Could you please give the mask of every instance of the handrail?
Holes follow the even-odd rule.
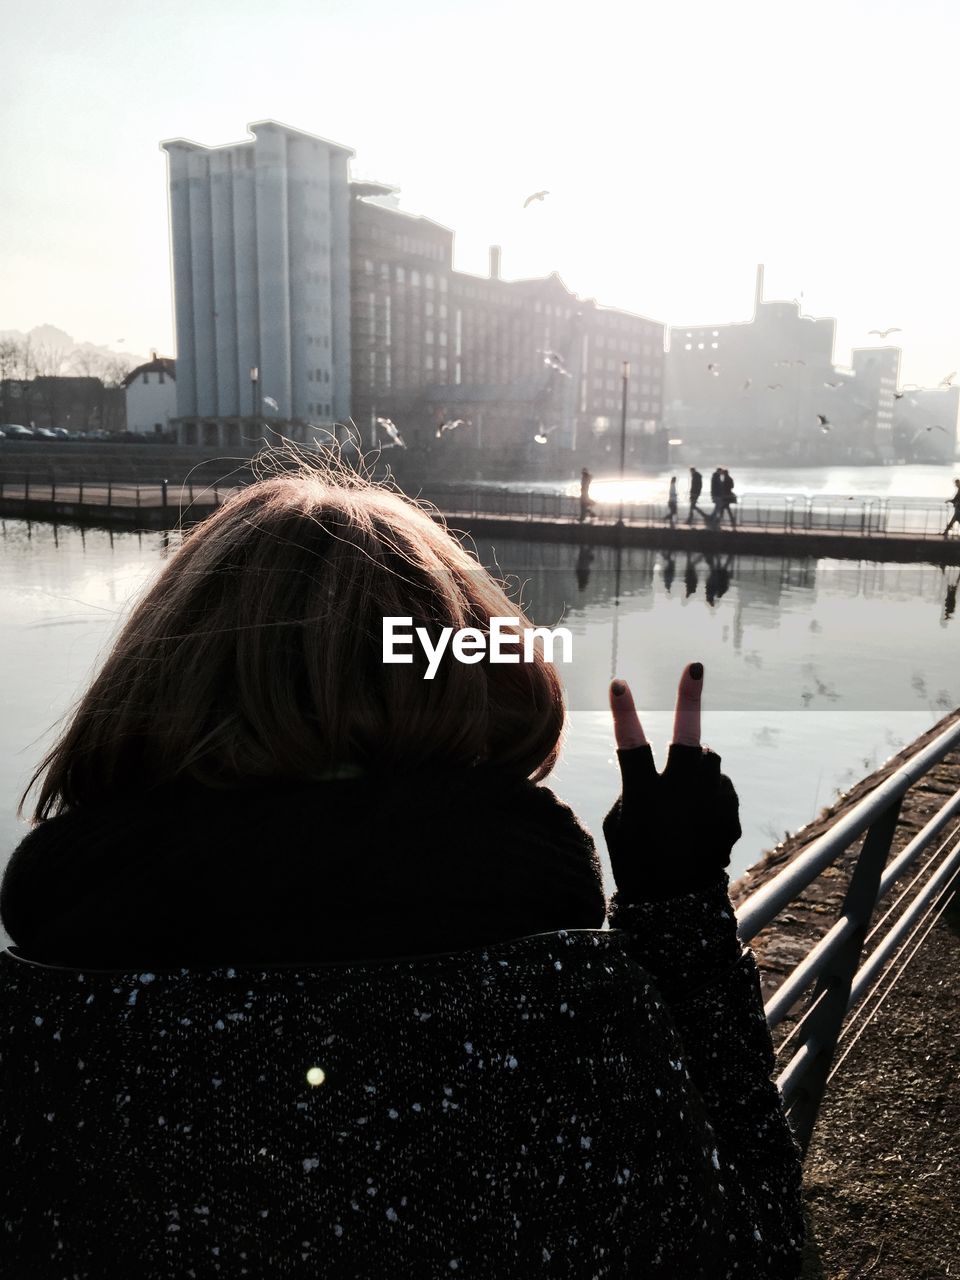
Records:
[[[781,1023],[812,988],[811,995],[783,1046],[799,1035],[799,1044],[776,1080],[803,1150],[809,1143],[838,1044],[850,1025],[848,1019],[877,987],[890,961],[940,902],[960,888],[960,826],[956,826],[946,843],[955,842],[945,854],[939,848],[886,915],[904,904],[919,878],[934,869],[863,964],[860,957],[878,904],[919,857],[951,823],[960,821],[960,787],[935,813],[887,866],[905,792],[952,752],[960,749],[960,718],[915,753],[846,812],[830,828],[739,907],[737,917],[741,940],[748,943],[804,892],[859,836],[864,835],[838,917],[766,1001],[765,1013],[771,1029]]]

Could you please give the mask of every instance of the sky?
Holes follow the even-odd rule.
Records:
[[[6,0],[3,28],[3,93],[0,113],[0,331],[51,323],[84,340],[132,351],[174,353],[165,157],[158,143],[179,136],[213,146],[246,138],[246,123],[271,117],[353,148],[353,175],[399,185],[401,206],[456,230],[455,267],[483,274],[489,243],[502,243],[505,277],[558,273],[575,292],[677,325],[749,319],[756,263],[765,263],[767,298],[802,298],[805,312],[838,316],[837,362],[848,364],[850,346],[873,344],[868,330],[899,326],[903,381],[929,385],[960,366],[960,268],[955,250],[957,217],[956,61],[960,8],[953,0],[713,0],[552,0],[271,0],[126,0]],[[524,197],[544,187],[550,197],[523,211]]]

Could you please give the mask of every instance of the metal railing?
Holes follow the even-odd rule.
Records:
[[[854,537],[907,535],[924,538],[940,537],[952,511],[945,501],[882,497],[791,494],[777,495],[747,493],[740,497],[733,509],[738,527],[773,532],[826,532]],[[423,495],[447,515],[467,517],[494,516],[529,522],[541,520],[577,522],[580,516],[579,496],[567,493],[453,485],[424,490]],[[662,526],[669,523],[666,502],[624,503],[623,523],[634,526]],[[591,517],[594,522],[614,523],[619,517],[619,502],[594,502]],[[687,506],[681,501],[677,523],[686,527]],[[695,527],[704,527],[707,523],[702,515],[694,515]],[[702,509],[712,512],[712,504],[707,500]]]
[[[919,499],[797,494],[774,495],[745,493],[733,508],[738,528],[774,532],[818,532],[861,537],[909,536],[925,539],[940,538],[952,510],[946,503]],[[194,504],[215,505],[244,482],[233,474],[218,483],[205,479],[178,484],[140,483],[125,476],[59,481],[49,474],[21,473],[0,470],[0,498],[58,501],[86,507],[160,507],[174,502],[185,508]],[[577,523],[581,515],[578,494],[480,486],[440,485],[418,491],[447,517],[462,518],[493,516],[523,523],[542,521]],[[623,504],[623,523],[638,527],[667,527],[667,506],[662,502]],[[594,502],[591,517],[592,523],[615,524],[620,514],[619,502]],[[686,506],[681,502],[677,525],[686,527]],[[695,527],[706,527],[707,520],[695,514]],[[702,510],[712,510],[708,500]]]
[[[836,921],[789,974],[764,1006],[771,1031],[782,1023],[813,990],[778,1052],[781,1060],[792,1050],[776,1081],[802,1149],[807,1148],[839,1046],[846,1039],[897,958],[934,913],[942,911],[960,886],[960,789],[952,795],[887,866],[904,794],[960,744],[960,720],[917,752],[738,908],[737,917],[741,939],[747,944],[793,902],[861,836],[865,836]],[[919,858],[950,827],[949,835],[871,930],[876,909]],[[860,964],[863,949],[899,909],[903,911],[877,942],[867,959]]]

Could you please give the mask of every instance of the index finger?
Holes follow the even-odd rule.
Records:
[[[618,750],[627,750],[647,744],[647,740],[636,710],[632,694],[626,682],[618,678],[610,684],[610,704],[613,717],[616,746]]]
[[[680,678],[674,721],[672,743],[691,746],[699,746],[701,731],[701,696],[703,680],[703,667],[701,663],[696,662],[688,665]]]

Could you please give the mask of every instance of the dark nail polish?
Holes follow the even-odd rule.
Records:
[[[626,691],[626,684],[621,680],[617,679],[612,682],[611,688],[614,696],[620,696]]]
[[[690,675],[692,679],[699,681],[703,679],[703,665],[698,662],[690,664]]]

